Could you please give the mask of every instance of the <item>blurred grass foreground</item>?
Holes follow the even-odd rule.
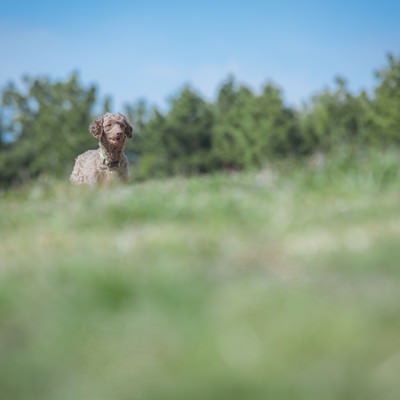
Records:
[[[95,189],[78,188],[55,181],[40,181],[17,190],[0,192],[0,398],[6,400],[33,399],[47,400],[172,399],[400,399],[400,214],[399,197],[400,159],[397,151],[366,155],[356,160],[326,160],[323,165],[279,165],[256,172],[185,178]]]

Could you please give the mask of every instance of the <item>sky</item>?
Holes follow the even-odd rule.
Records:
[[[148,103],[162,107],[188,83],[205,98],[212,101],[223,81],[230,75],[257,92],[268,82],[272,81],[280,87],[288,104],[299,105],[324,88],[332,87],[335,76],[342,76],[348,80],[350,89],[354,91],[373,88],[375,71],[385,66],[387,53],[400,56],[400,0],[341,0],[321,1],[309,0],[241,1],[231,0],[173,1],[71,0],[67,1],[41,0],[0,1],[0,88],[10,81],[18,83],[23,75],[61,80],[67,79],[72,72],[78,72],[81,83],[86,86],[96,84],[101,96],[112,96],[113,111],[144,98]]]

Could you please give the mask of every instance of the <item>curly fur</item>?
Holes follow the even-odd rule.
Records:
[[[122,114],[118,113],[114,114],[110,113],[106,113],[93,121],[89,126],[89,131],[99,142],[99,149],[95,150],[89,150],[81,154],[76,158],[74,167],[70,177],[70,181],[75,184],[95,184],[99,182],[107,182],[117,178],[124,182],[128,181],[128,160],[123,151],[126,138],[132,138],[133,134],[133,128]]]

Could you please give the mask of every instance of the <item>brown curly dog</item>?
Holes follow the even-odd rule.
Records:
[[[99,142],[99,149],[95,150],[89,150],[83,153],[76,158],[74,167],[70,177],[70,181],[75,184],[94,184],[100,182],[107,182],[112,180],[117,177],[125,183],[128,179],[128,160],[123,150],[126,138],[131,138],[133,134],[133,130],[131,126],[123,115],[119,113],[106,113],[93,121],[90,125],[89,130],[92,134]]]

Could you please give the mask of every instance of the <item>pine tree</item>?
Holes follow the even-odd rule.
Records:
[[[96,100],[96,89],[93,85],[86,89],[80,86],[77,76],[73,74],[66,82],[52,82],[47,79],[32,79],[26,76],[23,81],[24,88],[20,91],[13,84],[9,84],[5,89],[2,96],[3,115],[9,116],[3,128],[9,139],[8,145],[0,154],[0,180],[2,184],[10,184],[17,181],[23,181],[37,176],[43,173],[52,174],[66,174],[70,169],[76,155],[85,150],[96,145],[86,129],[92,118],[91,112]]]

